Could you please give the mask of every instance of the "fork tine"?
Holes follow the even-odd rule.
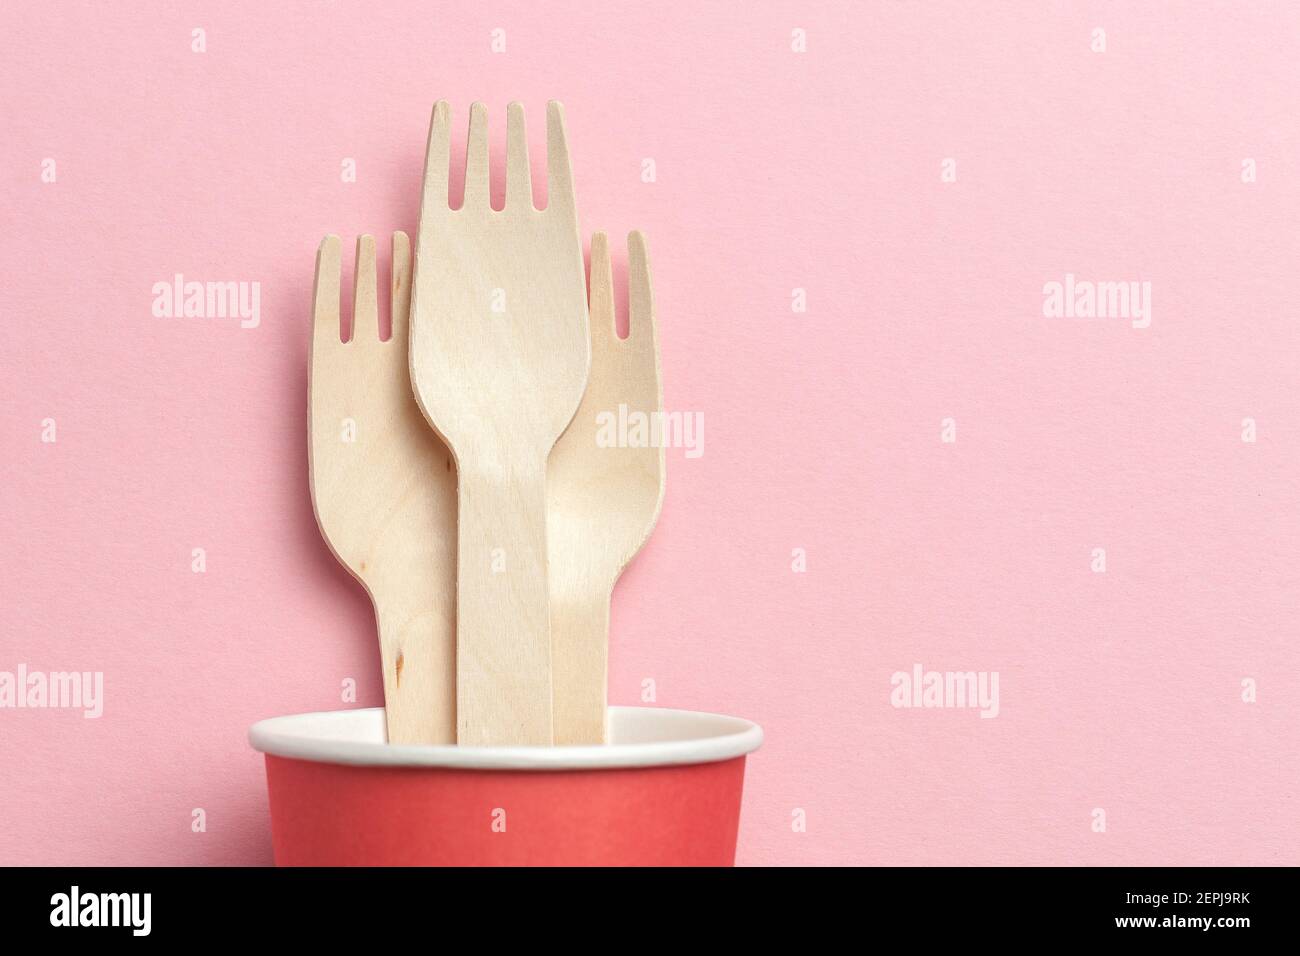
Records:
[[[481,102],[476,102],[471,105],[470,113],[463,202],[462,209],[478,209],[490,207],[490,174],[488,140],[488,119],[486,106]]]
[[[628,343],[640,347],[654,348],[657,332],[656,328],[654,303],[645,237],[639,230],[628,234],[629,266],[629,326]]]
[[[432,113],[427,146],[424,177],[421,194],[421,219],[436,210],[446,211],[449,207],[448,201],[450,160],[450,107],[446,101],[440,100],[435,105]]]
[[[351,342],[363,341],[378,342],[379,336],[375,239],[370,235],[362,235],[357,241],[354,281],[354,300]]]
[[[617,338],[611,258],[606,234],[598,232],[592,235],[589,289],[589,308],[591,333],[593,345]]]
[[[410,308],[411,278],[411,265],[410,240],[405,232],[395,231],[392,235],[391,321],[391,333],[389,341],[405,348]]]
[[[319,350],[341,345],[340,322],[340,278],[341,270],[339,237],[331,234],[323,239],[317,251],[313,296],[313,330],[312,347],[314,355]]]
[[[547,211],[564,212],[572,218],[576,204],[575,200],[571,166],[566,137],[562,103],[551,100],[548,104],[547,161],[548,175],[547,196]]]
[[[506,207],[518,207],[529,212],[533,207],[531,180],[523,104],[512,101],[507,108],[507,164]]]

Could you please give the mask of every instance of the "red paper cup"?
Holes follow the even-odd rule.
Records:
[[[610,744],[599,746],[525,747],[476,747],[386,744],[382,708],[285,716],[262,721],[250,728],[250,743],[265,754],[275,862],[284,866],[387,865],[734,865],[745,757],[762,743],[761,727],[743,719],[706,713],[654,708],[610,707]]]

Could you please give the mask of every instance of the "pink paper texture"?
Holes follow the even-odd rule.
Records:
[[[375,4],[316,2],[10,4],[0,36],[0,483],[0,671],[102,672],[103,716],[53,708],[0,708],[0,864],[267,864],[271,851],[262,757],[246,745],[247,726],[265,716],[383,702],[371,605],[319,538],[306,485],[306,369],[313,256],[322,235],[414,231],[429,108],[437,97],[452,102],[459,151],[470,101],[486,101],[499,145],[508,100],[527,106],[535,176],[544,168],[544,101],[565,102],[583,231],[647,232],[657,298],[666,408],[705,418],[703,455],[668,450],[668,491],[658,531],[614,594],[610,701],[735,713],[763,724],[768,742],[749,762],[737,860],[742,864],[1300,864],[1297,471],[1300,461],[1296,271],[1300,256],[1300,9],[1292,4],[1129,3]],[[260,319],[155,317],[154,286],[185,279],[260,283]],[[894,707],[892,674],[925,671],[998,674],[998,709]],[[1149,316],[1047,317],[1044,286],[1077,281],[1151,283]]]

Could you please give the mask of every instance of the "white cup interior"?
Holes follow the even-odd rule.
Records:
[[[276,756],[320,762],[356,765],[493,769],[562,770],[693,764],[732,759],[759,748],[764,737],[758,724],[739,718],[707,713],[669,709],[610,706],[608,745],[540,747],[463,747],[451,745],[395,745],[385,742],[383,708],[355,709],[277,717],[257,722],[248,732],[253,748]]]

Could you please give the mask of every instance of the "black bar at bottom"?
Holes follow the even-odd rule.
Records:
[[[1203,939],[1225,944],[1291,936],[1294,870],[1215,868],[908,869],[574,870],[405,870],[145,869],[0,869],[0,921],[6,943],[35,938],[45,944],[74,936],[79,944],[157,940],[214,943],[283,938],[296,944],[395,941],[411,934],[435,947],[522,940],[549,947],[570,941],[613,947],[638,939],[673,944],[715,936],[731,942],[785,930],[831,940],[843,932],[862,943],[900,934],[919,943],[1104,939],[1181,944]]]

